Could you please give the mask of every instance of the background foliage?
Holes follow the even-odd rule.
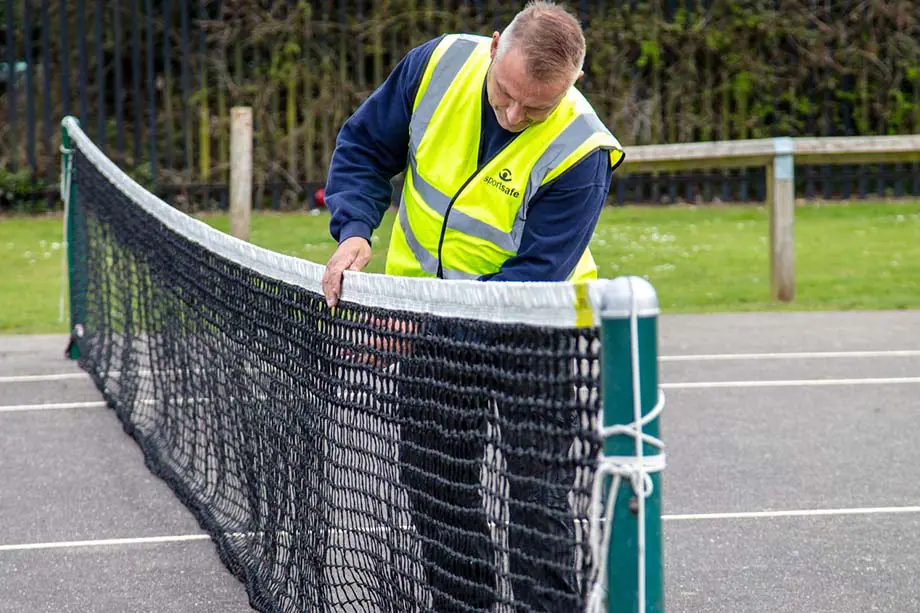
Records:
[[[143,183],[182,202],[192,185],[216,188],[226,181],[229,140],[229,109],[235,105],[253,106],[256,122],[255,165],[259,194],[279,206],[302,206],[325,176],[339,126],[381,82],[409,48],[443,32],[462,31],[486,34],[503,27],[523,3],[458,0],[305,1],[301,0],[130,0],[116,3],[99,0],[5,0],[0,3],[0,62],[25,60],[30,68],[13,86],[0,74],[0,194],[20,193],[28,185],[54,190],[59,159],[59,121],[65,114],[76,114],[92,138]],[[920,132],[920,8],[914,0],[737,0],[581,1],[567,4],[583,20],[589,49],[582,89],[624,145],[751,138],[778,135],[870,135]],[[885,192],[889,185],[874,190],[872,169],[858,169],[860,191]],[[899,167],[898,190],[912,190],[917,168]],[[738,196],[728,186],[728,175],[721,176],[723,196]],[[739,176],[745,182],[758,180],[753,170]]]

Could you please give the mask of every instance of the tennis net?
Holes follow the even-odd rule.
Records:
[[[126,176],[68,117],[62,191],[66,199],[72,331],[71,350],[142,451],[151,471],[166,481],[214,540],[223,563],[246,585],[251,605],[259,611],[583,611],[600,565],[589,538],[592,495],[601,448],[600,335],[597,311],[605,285],[479,283],[397,278],[346,272],[342,299],[335,309],[327,308],[320,287],[323,266],[262,249],[222,233],[164,203]]]

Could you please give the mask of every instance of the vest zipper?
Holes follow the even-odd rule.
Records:
[[[455,202],[459,196],[472,180],[477,177],[486,166],[503,152],[507,147],[511,145],[522,132],[516,134],[492,156],[481,164],[465,181],[449,202],[446,208],[442,225],[438,246],[438,259],[437,278],[443,278],[443,273],[442,250],[444,241],[450,212]],[[482,146],[483,138],[481,128],[480,139],[480,149]]]

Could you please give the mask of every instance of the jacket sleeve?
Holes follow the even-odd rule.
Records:
[[[575,165],[555,181],[538,191],[531,201],[524,227],[522,239],[518,254],[508,259],[497,273],[479,277],[483,280],[502,281],[564,281],[571,274],[591,239],[608,194],[613,174],[607,150],[599,150]]]
[[[330,233],[338,243],[353,236],[360,236],[368,240],[380,224],[392,201],[392,178],[406,169],[407,162],[410,118],[413,101],[429,58],[440,39],[434,39],[413,49],[400,61],[381,86],[366,99],[340,129],[330,164],[325,190],[326,205],[331,214]]]

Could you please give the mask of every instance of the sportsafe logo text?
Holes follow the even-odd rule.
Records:
[[[484,176],[483,181],[490,186],[498,189],[503,193],[513,198],[517,198],[521,195],[518,190],[503,184],[512,180],[512,172],[507,168],[503,168],[498,174],[498,178],[500,181],[493,177],[489,176]]]

